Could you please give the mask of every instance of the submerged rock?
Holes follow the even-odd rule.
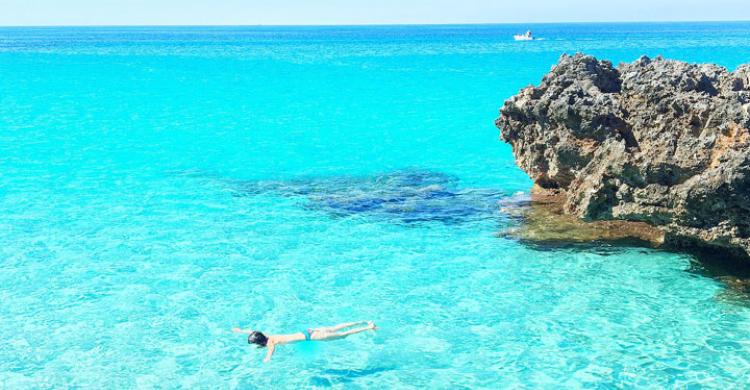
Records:
[[[342,177],[316,178],[285,181],[247,181],[234,183],[235,192],[239,195],[256,195],[270,192],[284,196],[300,196],[308,199],[308,207],[324,211],[336,216],[366,215],[408,223],[435,221],[450,224],[464,222],[498,216],[497,202],[504,197],[504,193],[491,189],[459,188],[459,181],[456,177],[437,172],[421,170],[405,170],[368,177]]]
[[[518,165],[529,174],[538,187],[537,192],[559,194],[562,213],[587,221],[629,221],[647,224],[664,231],[664,242],[669,246],[721,250],[735,257],[750,259],[750,80],[750,64],[731,72],[717,65],[696,65],[675,61],[643,57],[632,63],[614,66],[609,62],[578,54],[574,56],[564,56],[538,86],[530,86],[505,102],[496,124],[501,130],[503,139],[511,144]]]
[[[533,193],[526,204],[516,202],[504,204],[501,209],[504,213],[520,218],[521,223],[516,226],[502,231],[501,236],[516,238],[527,243],[556,246],[562,244],[584,244],[602,242],[630,245],[634,244],[657,247],[664,243],[664,232],[644,222],[633,222],[618,220],[596,221],[585,221],[563,212],[564,198],[561,193],[546,193],[537,189]]]

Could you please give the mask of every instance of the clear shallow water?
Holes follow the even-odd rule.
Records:
[[[563,52],[583,51],[619,62],[647,54],[734,67],[750,60],[750,24],[609,24],[532,26],[542,41],[516,43],[508,38],[528,26],[464,26],[292,28],[0,28],[0,383],[0,387],[195,387],[228,388],[310,387],[556,388],[561,387],[745,387],[750,381],[750,308],[688,256],[635,248],[530,248],[496,235],[512,221],[495,210],[493,202],[529,189],[530,181],[515,167],[509,148],[498,141],[493,121],[504,99],[541,77]],[[359,335],[342,342],[281,347],[270,366],[260,364],[261,354],[228,330],[238,325],[280,333],[356,319],[375,319],[383,329],[376,335]]]

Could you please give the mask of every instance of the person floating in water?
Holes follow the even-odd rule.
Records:
[[[277,345],[287,344],[306,341],[330,341],[344,338],[354,334],[364,332],[370,330],[374,331],[379,328],[371,321],[361,321],[355,322],[345,323],[330,327],[310,328],[302,332],[290,334],[270,335],[266,335],[260,331],[248,330],[237,328],[231,330],[236,333],[248,334],[248,344],[255,344],[260,348],[267,347],[268,351],[263,361],[266,362],[270,361]],[[352,328],[359,325],[366,325],[358,328]],[[344,330],[348,328],[354,329]]]

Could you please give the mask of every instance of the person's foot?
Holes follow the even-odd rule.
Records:
[[[368,321],[367,326],[368,324],[368,329],[373,330],[378,330],[378,328],[373,321]]]

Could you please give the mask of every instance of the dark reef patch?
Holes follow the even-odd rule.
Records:
[[[507,196],[501,190],[482,188],[461,188],[457,177],[438,172],[423,170],[402,170],[379,175],[358,177],[343,176],[324,178],[313,178],[284,181],[237,181],[233,183],[233,190],[236,196],[254,196],[271,193],[286,197],[305,197],[309,208],[323,211],[337,217],[363,215],[405,223],[436,222],[455,224],[491,218],[500,216],[498,202]]]

